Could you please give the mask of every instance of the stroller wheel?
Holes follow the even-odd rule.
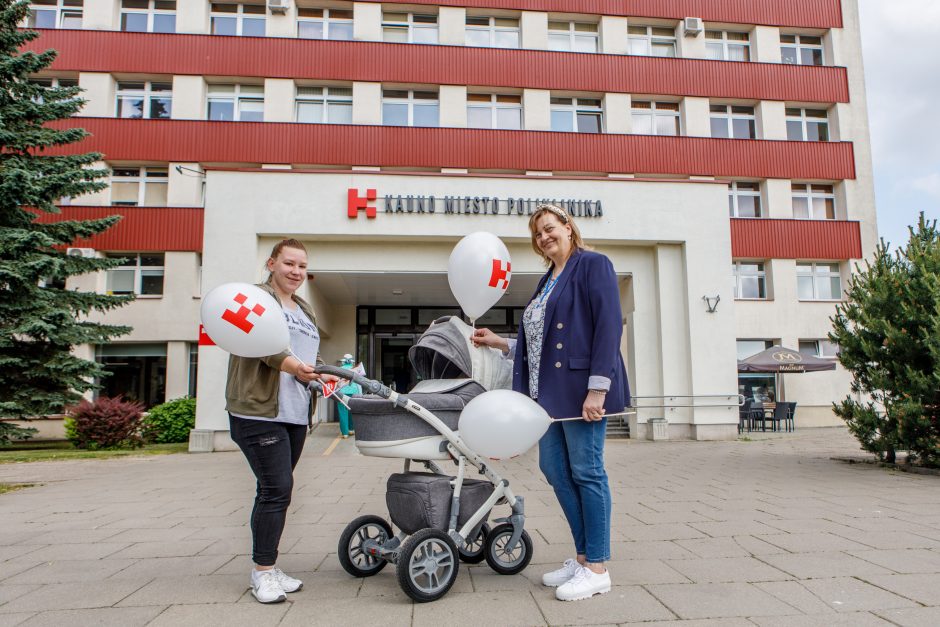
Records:
[[[397,575],[400,586],[411,599],[418,602],[427,602],[434,601],[444,596],[455,582],[459,568],[458,550],[454,542],[445,532],[435,529],[422,529],[410,537],[404,544],[397,565]]]
[[[374,575],[383,569],[387,563],[384,559],[364,552],[363,545],[367,540],[373,540],[381,544],[393,536],[390,525],[383,518],[372,515],[366,515],[353,520],[344,530],[340,537],[338,545],[338,558],[345,571],[356,578],[368,577]]]
[[[485,558],[485,544],[491,528],[484,522],[475,538],[467,540],[459,549],[460,560],[466,563],[474,564],[482,562]]]
[[[503,523],[491,530],[485,542],[485,558],[489,566],[497,573],[503,575],[514,575],[525,569],[531,559],[533,552],[533,546],[529,534],[523,530],[519,541],[511,551],[507,551],[507,546],[513,534],[513,525],[509,523]]]

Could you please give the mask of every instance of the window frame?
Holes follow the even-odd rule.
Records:
[[[440,42],[440,24],[439,15],[435,13],[429,13],[405,11],[383,11],[381,25],[383,37],[382,41],[388,43],[399,43],[433,45],[438,45]],[[407,34],[407,40],[402,42],[392,41],[385,38],[386,28],[404,29]],[[434,42],[415,41],[415,31],[420,30],[434,31]],[[386,20],[386,15],[406,15],[406,21]],[[415,21],[415,17],[434,17],[433,30],[429,22],[425,22]]]
[[[675,28],[669,29],[669,27],[638,24],[628,24],[628,36],[627,40],[628,50],[628,54],[632,56],[641,56],[661,58],[678,58],[678,39],[675,32]],[[654,49],[654,44],[662,46],[665,45],[671,47],[671,54],[662,55],[653,53]],[[640,54],[634,51],[633,46],[634,42],[645,42],[646,53]],[[667,35],[660,33],[654,34],[653,29],[671,30],[673,34]],[[634,29],[644,29],[644,33],[641,34],[634,31]]]
[[[550,119],[554,118],[554,113],[570,112],[572,119],[572,130],[559,130],[552,127],[552,132],[569,132],[585,134],[602,134],[606,132],[606,126],[602,100],[600,98],[552,96],[550,101]],[[579,115],[588,115],[597,117],[599,130],[596,132],[579,129]],[[551,100],[569,100],[568,104],[553,102]],[[597,105],[587,104],[587,101],[599,103]]]
[[[226,83],[208,84],[206,103],[206,121],[239,122],[245,121],[252,122],[264,122],[264,87],[257,85],[230,84]],[[220,95],[213,96],[212,93],[213,88],[218,89],[224,87],[229,87],[233,88],[231,99],[233,104],[233,116],[231,120],[212,120],[211,116],[211,105],[213,100],[218,101],[228,100],[229,98],[224,98]],[[241,103],[244,101],[261,102],[261,120],[241,120]],[[246,87],[260,89],[260,93],[255,91],[243,95],[242,90]]]
[[[173,99],[172,83],[166,83],[158,81],[143,81],[144,89],[121,89],[121,84],[130,84],[137,83],[141,81],[118,81],[115,99],[116,106],[115,111],[115,117],[122,119],[171,119]],[[131,98],[138,97],[144,102],[141,117],[124,117],[120,115],[122,98]],[[153,117],[153,100],[169,100],[169,107],[167,117]],[[153,85],[169,85],[169,90],[154,91]],[[154,94],[167,94],[159,96]]]
[[[752,181],[732,181],[728,184],[729,194],[729,207],[730,217],[741,219],[762,219],[764,215],[761,188],[761,183]],[[758,216],[741,216],[740,205],[739,199],[742,197],[755,198],[758,212]],[[740,185],[756,185],[758,190],[745,189],[741,190]]]
[[[673,136],[678,137],[682,135],[681,105],[677,103],[667,101],[645,100],[631,100],[631,116],[632,134],[637,134],[635,123],[637,116],[650,117],[652,133],[646,136]],[[658,132],[657,118],[674,118],[676,122],[675,126],[676,130],[676,134],[664,134]],[[651,108],[637,108],[638,103],[648,103]],[[669,105],[669,108],[663,109],[659,109],[663,105]],[[668,111],[669,113],[658,113],[658,111]]]
[[[827,339],[800,339],[798,342],[798,351],[802,354],[807,355],[821,359],[833,360],[837,360],[840,352],[840,348],[838,344]],[[813,343],[813,352],[808,352],[804,351],[804,344],[809,344]],[[823,349],[824,346],[833,347],[834,354],[827,354]]]
[[[751,47],[751,36],[750,32],[742,31],[732,31],[712,29],[706,29],[705,33],[706,49],[706,56],[711,46],[717,45],[721,47],[721,54],[719,58],[714,58],[710,56],[705,57],[711,60],[733,62],[752,62]],[[733,47],[739,47],[744,49],[746,58],[742,59],[734,59],[730,58],[730,49]],[[741,35],[747,35],[747,41],[739,40],[733,40],[728,37],[732,34]],[[709,33],[718,33],[722,36],[718,39],[708,38]]]
[[[519,49],[521,46],[521,22],[520,18],[501,17],[482,15],[472,15],[468,14],[465,18],[465,33],[471,32],[484,33],[488,34],[489,44],[484,46],[473,43],[469,43],[469,37],[465,36],[465,45],[468,47],[474,47],[508,49]],[[515,35],[516,41],[516,46],[507,46],[497,45],[497,33],[511,33]],[[513,20],[517,23],[514,27],[502,26],[497,25],[497,20]],[[470,24],[468,20],[475,19],[484,19],[485,17],[488,21],[488,25]]]
[[[795,65],[802,65],[821,67],[826,65],[825,49],[823,37],[819,35],[808,35],[781,33],[779,42],[780,46],[780,59],[782,64]],[[809,64],[803,63],[803,50],[815,52],[819,51],[820,64],[813,63]],[[785,60],[784,55],[784,49],[789,48],[794,49],[796,62],[792,63]],[[807,37],[819,40],[820,44],[810,43],[804,43],[803,39]],[[794,42],[784,42],[785,37],[790,37],[794,38]]]
[[[133,259],[134,263],[117,266],[106,270],[106,293],[110,295],[119,294],[132,294],[137,298],[149,299],[162,298],[165,293],[165,283],[166,277],[165,273],[166,263],[165,252],[154,252],[115,253],[106,255],[113,258]],[[134,270],[134,283],[132,292],[123,291],[117,292],[111,289],[114,272],[126,272],[130,270]],[[161,276],[161,285],[159,293],[143,293],[143,276]],[[142,256],[159,256],[163,258],[163,265],[142,265]]]
[[[415,93],[428,94],[434,93],[437,97],[433,100],[437,109],[437,125],[429,127],[427,126],[417,126],[417,128],[440,128],[440,93],[424,89],[383,89],[382,101],[383,113],[382,126],[410,127],[416,127],[414,123],[416,102],[421,102],[430,103],[432,99],[426,98],[416,98]],[[385,119],[385,108],[386,104],[405,104],[407,108],[408,123],[405,125],[396,125],[388,124]],[[386,96],[386,92],[407,92],[407,97]],[[416,106],[428,106],[420,104]]]
[[[267,37],[267,17],[266,4],[258,5],[249,3],[237,2],[210,2],[210,25],[209,34],[215,36],[240,36]],[[214,20],[217,18],[231,18],[234,16],[236,23],[236,31],[234,35],[227,35],[216,33]],[[244,35],[244,23],[245,19],[256,20],[260,20],[263,24],[265,32],[261,35]],[[235,13],[219,12],[212,10],[215,5],[233,5],[237,7]],[[244,6],[261,6],[265,11],[261,13],[245,13]]]
[[[601,50],[600,32],[599,24],[595,22],[591,22],[574,20],[552,20],[550,19],[548,23],[548,50],[558,52],[573,52],[589,54],[598,54]],[[567,47],[562,48],[554,47],[553,44],[552,35],[559,36],[563,35],[567,37]],[[593,50],[579,50],[576,45],[580,39],[593,41]],[[585,25],[595,27],[593,31],[577,29],[578,25]],[[567,28],[563,30],[556,28],[552,29],[552,24],[566,24]]]
[[[797,281],[797,296],[800,302],[843,302],[844,289],[842,284],[841,265],[838,261],[798,261],[796,265]],[[839,282],[838,296],[833,298],[820,298],[819,281],[824,280],[830,281],[830,292],[832,286],[831,282],[835,277]],[[804,298],[801,294],[800,289],[801,279],[811,279],[812,289],[812,298]],[[828,270],[822,271],[818,269],[825,266],[830,268],[835,265],[837,271]],[[809,268],[810,272],[801,272],[800,268]]]
[[[833,141],[830,129],[829,111],[826,109],[820,109],[800,107],[785,107],[785,120],[787,128],[787,141],[819,142],[829,142]],[[825,139],[809,139],[809,124],[821,125],[825,130]],[[794,139],[790,134],[791,123],[799,123],[800,127],[800,139]],[[808,115],[809,112],[820,112],[825,114],[825,120],[823,123],[821,117]],[[799,111],[799,115],[794,115],[793,111]],[[819,135],[819,130],[817,127],[817,135]]]
[[[35,2],[30,2],[27,20],[27,28],[46,28],[29,24],[31,23],[35,24],[35,15],[38,11],[54,13],[54,24],[53,29],[83,29],[84,9],[83,0],[55,0],[55,4],[38,4]],[[79,21],[78,26],[65,26],[66,14],[76,14]],[[74,19],[76,15],[71,16]]]
[[[799,220],[820,220],[833,221],[837,219],[838,206],[835,187],[833,184],[825,183],[815,183],[791,182],[791,206],[793,213],[793,218]],[[816,217],[815,200],[831,200],[832,213],[832,217]],[[796,199],[805,199],[806,203],[807,213],[806,217],[797,216]],[[814,189],[818,187],[828,187],[832,191],[826,191]],[[799,186],[799,190],[794,189]]]
[[[521,99],[521,95],[509,94],[481,93],[472,93],[468,94],[467,107],[467,112],[468,128],[499,130],[524,130],[524,113]],[[519,128],[508,128],[499,126],[499,110],[511,110],[519,112]],[[477,109],[489,111],[490,117],[490,125],[486,126],[474,126],[470,124],[470,109]],[[482,96],[486,96],[490,99],[485,102],[481,100],[471,100],[470,98],[474,96],[478,98]],[[518,102],[500,102],[500,98],[509,98],[518,99]]]
[[[297,7],[298,14],[296,20],[297,24],[297,35],[298,39],[314,39],[340,41],[352,41],[354,38],[354,17],[333,17],[333,11],[340,11],[344,13],[352,13],[351,9],[305,7]],[[313,37],[305,37],[301,35],[301,25],[305,23],[320,23],[322,26],[322,32],[323,36],[319,38]],[[331,35],[334,25],[337,26],[341,24],[349,26],[349,37],[332,37]],[[300,11],[307,10],[314,9],[322,12],[321,17],[300,16]]]
[[[158,185],[164,186],[163,198],[167,197],[168,190],[169,168],[162,166],[112,166],[109,181],[110,206],[137,207],[166,207],[166,202],[162,205],[146,204],[148,185],[152,187]],[[114,201],[113,196],[114,183],[137,183],[137,200],[133,203],[129,201]],[[120,175],[115,177],[114,172],[118,170],[138,170],[138,174],[134,176]],[[160,171],[164,172],[162,176],[154,173]]]
[[[123,32],[139,32],[154,33],[155,17],[159,15],[170,15],[174,17],[172,31],[156,31],[160,33],[172,34],[176,33],[176,26],[177,8],[171,9],[160,9],[156,8],[156,3],[161,0],[147,0],[148,6],[146,9],[136,8],[125,8],[120,5],[120,30]],[[125,16],[130,14],[141,15],[146,15],[147,19],[146,29],[143,31],[129,31],[124,28],[125,24]]]
[[[295,88],[294,107],[294,119],[295,123],[312,124],[352,124],[353,95],[351,87],[309,86],[300,85]],[[322,115],[320,121],[308,121],[300,119],[300,108],[303,103],[314,103],[322,105]],[[329,114],[331,109],[330,105],[348,104],[349,108],[349,121],[332,121]],[[304,94],[300,92],[305,89],[319,89],[321,94]],[[340,89],[350,92],[347,94],[330,93],[331,89],[336,90]]]
[[[765,301],[770,300],[769,291],[769,285],[765,260],[734,260],[732,263],[732,272],[734,284],[734,300],[757,301]],[[743,283],[747,279],[757,280],[758,294],[763,294],[755,297],[744,296]],[[753,272],[749,271],[743,271],[745,266],[755,266],[756,268]]]
[[[725,127],[726,135],[717,137],[714,133],[714,127],[710,126],[712,132],[710,137],[725,139],[757,139],[757,131],[756,112],[755,107],[746,105],[710,104],[710,111],[709,115],[710,123],[715,121],[720,120],[725,122]],[[749,122],[749,129],[751,133],[749,137],[738,137],[734,135],[735,127],[734,123],[736,120]],[[734,111],[737,109],[749,109],[750,113],[746,113],[739,111]],[[719,113],[714,110],[720,107],[724,110]]]

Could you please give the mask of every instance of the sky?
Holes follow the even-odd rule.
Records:
[[[861,14],[861,28],[872,145],[879,234],[894,247],[906,243],[908,236],[907,226],[915,224],[922,210],[929,219],[940,219],[940,26],[940,0],[858,0]]]

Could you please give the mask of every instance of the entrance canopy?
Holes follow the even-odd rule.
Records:
[[[779,346],[774,346],[766,350],[743,360],[738,360],[738,371],[746,373],[798,373],[836,370],[836,365],[834,361],[822,359],[801,353],[797,351]]]

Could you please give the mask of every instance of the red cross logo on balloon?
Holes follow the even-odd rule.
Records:
[[[505,268],[503,268],[503,262],[498,259],[492,259],[492,270],[489,283],[489,287],[500,287],[499,282],[503,282],[501,289],[505,290],[508,288],[511,274],[511,262],[505,262]]]
[[[247,301],[247,296],[239,292],[233,299],[240,306],[237,311],[233,311],[226,309],[222,314],[221,318],[247,334],[252,330],[255,325],[247,320],[251,312],[260,317],[266,311],[264,307],[257,303],[250,309],[243,304]]]

